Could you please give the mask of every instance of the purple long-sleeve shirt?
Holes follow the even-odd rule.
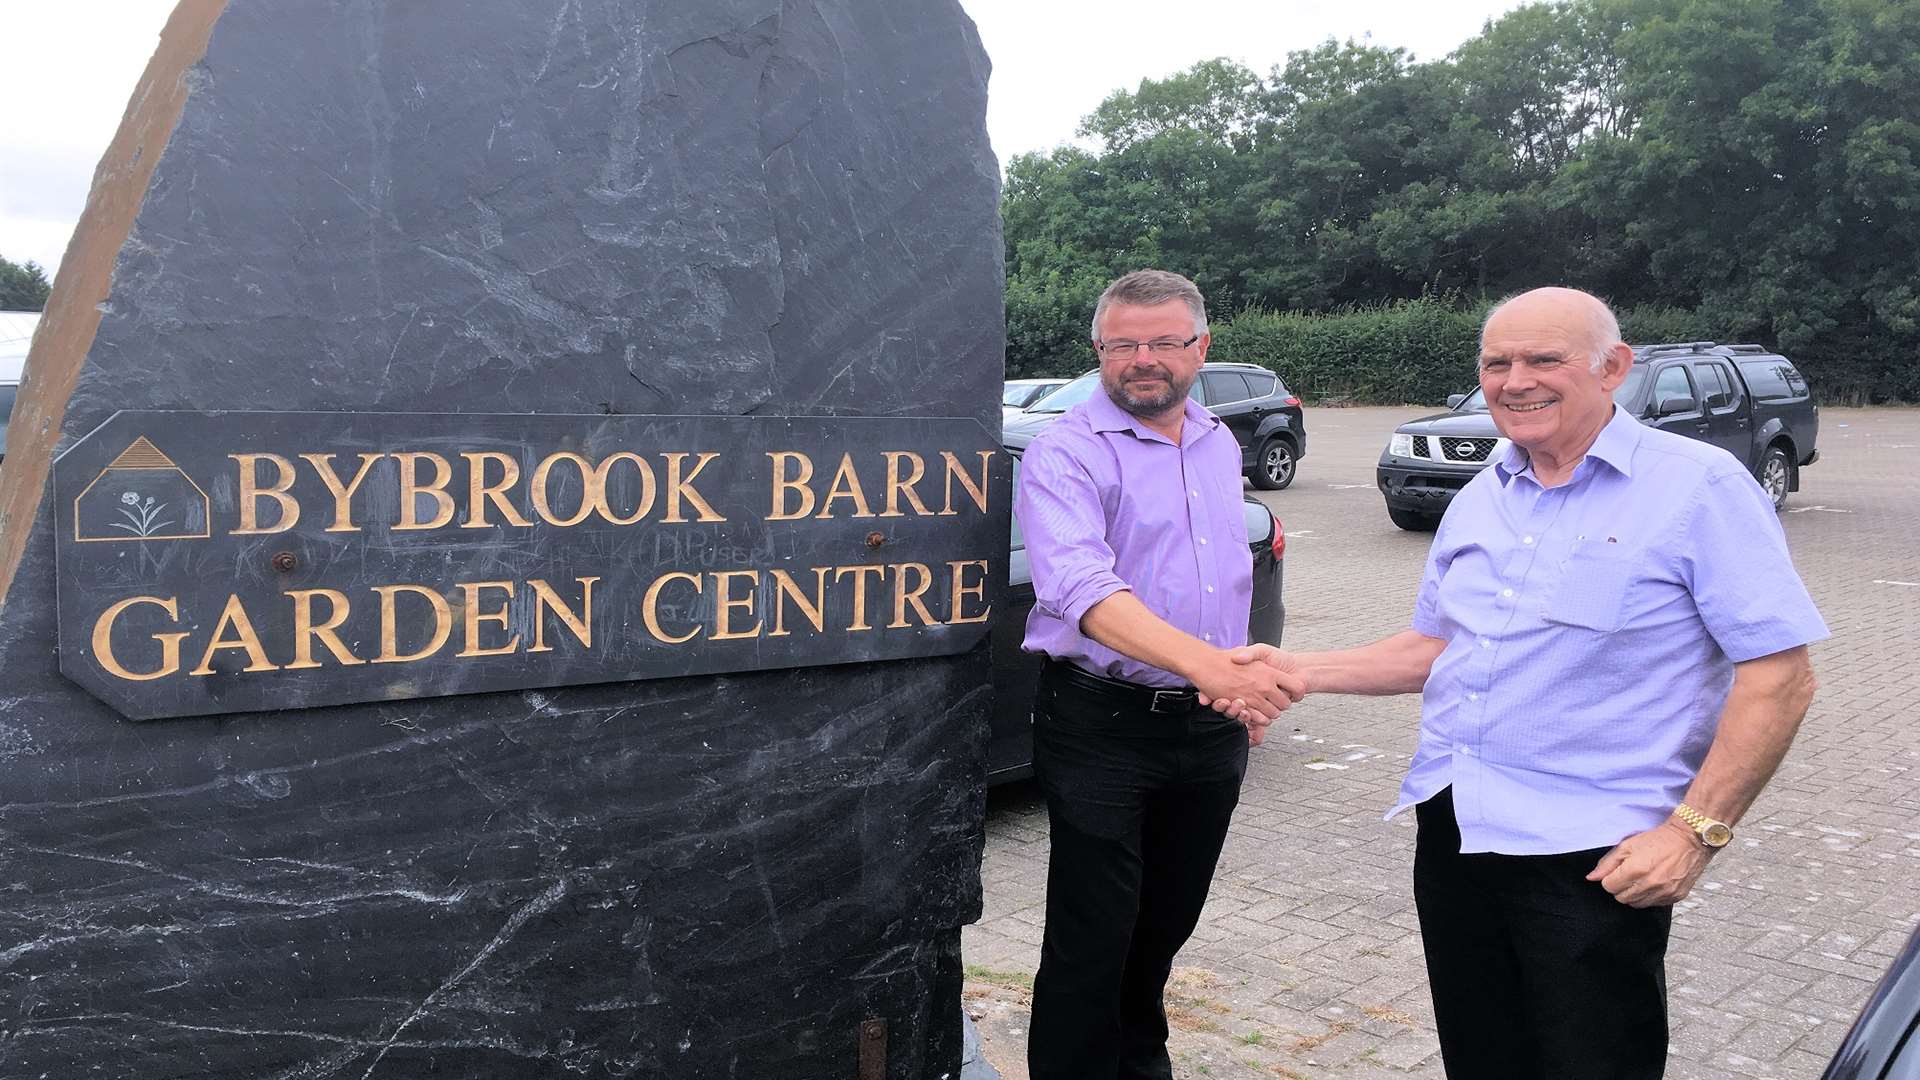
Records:
[[[1188,399],[1180,445],[1153,431],[1098,393],[1045,428],[1027,448],[1022,464],[1015,508],[1024,534],[1036,596],[1023,647],[1096,673],[1144,685],[1171,687],[1185,685],[1179,676],[1111,650],[1080,633],[1080,621],[1089,609],[1117,591],[1130,590],[1149,610],[1175,627],[1218,647],[1231,648],[1246,644],[1251,597],[1251,560],[1243,510],[1239,444],[1216,416]]]
[[[1463,851],[1534,855],[1607,847],[1662,822],[1685,795],[1714,737],[1736,664],[1822,639],[1828,632],[1794,568],[1773,506],[1746,469],[1723,449],[1646,427],[1617,409],[1567,483],[1548,489],[1537,483],[1525,452],[1512,447],[1457,495],[1433,541],[1411,628],[1447,643],[1426,680],[1418,748],[1391,816],[1452,786]]]

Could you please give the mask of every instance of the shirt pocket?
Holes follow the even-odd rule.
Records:
[[[1617,544],[1582,540],[1575,542],[1562,566],[1558,582],[1550,592],[1542,614],[1547,622],[1609,633],[1619,630],[1625,621],[1628,595],[1634,578],[1635,565],[1629,554]]]

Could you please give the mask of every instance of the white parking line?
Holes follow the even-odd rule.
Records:
[[[1920,588],[1920,582],[1912,582],[1882,579],[1876,579],[1871,583],[1876,584],[1898,586],[1913,587]]]
[[[1334,490],[1370,489],[1376,486],[1371,484],[1327,484],[1328,488]]]
[[[1816,511],[1832,513],[1849,514],[1853,511],[1844,509],[1829,508],[1821,505],[1806,507],[1800,507],[1786,510],[1785,512],[1791,514],[1805,513],[1811,511]]]

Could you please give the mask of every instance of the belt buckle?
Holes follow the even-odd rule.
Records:
[[[1168,714],[1184,712],[1191,708],[1193,703],[1190,691],[1183,691],[1162,689],[1153,691],[1149,712],[1157,714]]]

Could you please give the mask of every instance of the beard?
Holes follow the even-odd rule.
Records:
[[[1111,401],[1122,410],[1132,415],[1146,417],[1160,416],[1179,406],[1191,391],[1193,376],[1180,381],[1162,365],[1151,362],[1133,364],[1123,372],[1113,375],[1103,372],[1101,376],[1102,385]],[[1125,386],[1126,379],[1142,377],[1159,377],[1165,384],[1160,392],[1145,395],[1130,393]]]

